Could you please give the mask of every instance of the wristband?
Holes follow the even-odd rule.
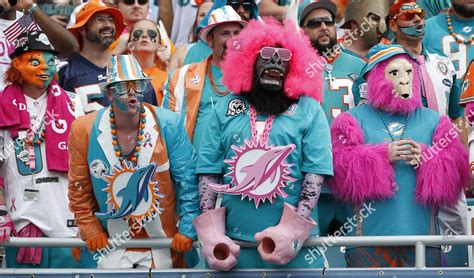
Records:
[[[37,6],[36,2],[35,4],[34,2],[33,4],[28,10],[28,11],[31,15],[35,10]]]

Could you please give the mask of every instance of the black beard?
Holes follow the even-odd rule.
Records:
[[[112,38],[103,38],[100,36],[100,32],[104,30],[104,29],[99,30],[98,33],[95,34],[91,32],[86,28],[86,39],[91,42],[99,44],[103,47],[107,48],[108,47],[114,42],[114,39]]]
[[[285,95],[283,91],[276,92],[263,89],[259,84],[255,84],[250,92],[243,92],[242,96],[243,95],[255,109],[259,114],[266,115],[274,115],[276,116],[284,112],[293,104],[298,100],[290,98]]]
[[[463,5],[452,2],[452,6],[454,10],[462,16],[465,17],[474,17],[474,9],[470,9],[466,7],[463,6]]]
[[[318,54],[323,57],[327,58],[331,58],[335,55],[333,54],[334,46],[334,45],[338,42],[332,39],[331,39],[329,44],[327,45],[322,45],[316,40],[311,42],[312,47],[317,50]]]

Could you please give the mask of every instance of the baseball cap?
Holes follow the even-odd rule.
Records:
[[[328,0],[316,0],[312,1],[305,1],[299,6],[304,8],[300,9],[299,16],[299,25],[301,26],[306,16],[312,12],[313,10],[320,9],[325,9],[329,11],[333,16],[335,18],[337,14],[337,6],[332,1]]]
[[[52,53],[55,55],[58,53],[51,44],[47,36],[42,32],[38,30],[27,32],[22,34],[16,39],[14,43],[15,47],[14,51],[10,55],[11,59],[24,53],[30,51],[34,50],[47,51]]]

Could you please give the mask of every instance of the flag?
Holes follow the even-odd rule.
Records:
[[[8,41],[14,44],[16,39],[18,38],[18,36],[24,32],[28,31],[40,30],[39,26],[35,23],[30,13],[25,13],[25,14],[12,24],[4,30],[4,34]]]

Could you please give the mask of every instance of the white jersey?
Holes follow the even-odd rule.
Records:
[[[195,21],[198,8],[194,0],[172,0],[173,18],[172,30],[171,35],[171,39],[176,47],[188,43],[188,40],[191,29]]]
[[[67,173],[59,172],[49,172],[47,167],[45,143],[41,144],[37,154],[38,159],[36,163],[37,172],[32,175],[29,169],[21,159],[25,160],[23,149],[20,145],[15,146],[15,142],[11,137],[9,131],[4,130],[0,130],[0,162],[3,162],[0,169],[1,176],[4,177],[5,187],[5,199],[9,215],[14,223],[16,230],[19,231],[30,223],[35,224],[47,237],[75,237],[77,232],[74,222],[74,215],[69,211],[68,188],[68,178]],[[46,108],[47,96],[46,93],[37,99],[32,99],[25,96],[28,111],[30,114],[31,125],[33,129],[37,129],[43,117],[46,113]],[[25,188],[30,192],[39,191],[37,200],[25,200]],[[83,113],[79,98],[72,98],[75,107],[76,117]]]

